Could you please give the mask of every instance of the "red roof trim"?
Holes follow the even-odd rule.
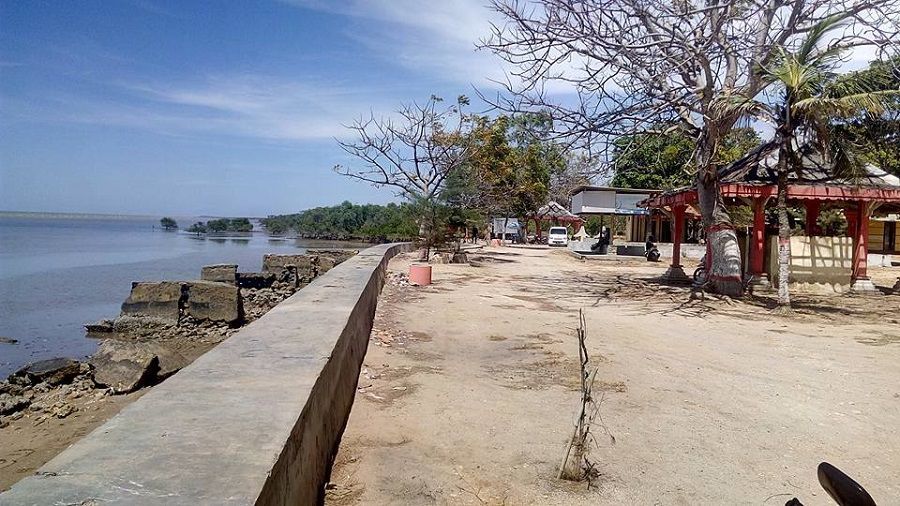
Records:
[[[846,201],[869,201],[900,204],[900,188],[896,189],[891,188],[824,185],[788,185],[788,199],[799,200]],[[639,203],[642,207],[655,208],[694,204],[697,200],[696,189],[685,188],[671,193],[667,193],[653,196]],[[758,185],[739,183],[729,183],[720,185],[721,194],[725,197],[775,197],[777,190],[775,185]]]

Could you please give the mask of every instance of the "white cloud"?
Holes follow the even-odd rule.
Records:
[[[440,2],[425,2],[418,0],[354,0],[340,5],[318,0],[283,0],[287,3],[301,7],[339,14],[367,22],[354,26],[347,34],[386,60],[415,71],[422,71],[450,82],[483,85],[493,80],[503,80],[504,73],[499,60],[487,51],[476,51],[477,42],[491,34],[491,20],[497,20],[495,13],[487,8],[485,0],[444,0]]]
[[[390,112],[372,101],[379,97],[371,88],[350,88],[328,83],[289,80],[257,75],[213,76],[203,81],[176,83],[120,83],[107,86],[110,92],[101,97],[60,93],[43,97],[38,101],[5,100],[5,112],[20,120],[78,123],[138,128],[175,136],[211,134],[283,141],[323,140],[348,135],[345,126],[374,107],[379,111]]]

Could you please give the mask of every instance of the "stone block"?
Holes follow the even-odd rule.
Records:
[[[121,310],[123,315],[132,316],[149,317],[172,321],[177,321],[179,317],[180,302],[182,298],[182,283],[178,282],[162,281],[164,282],[133,282],[130,295],[122,305]]]
[[[115,340],[105,340],[88,362],[94,367],[94,378],[95,382],[112,388],[115,393],[128,393],[154,381],[159,370],[159,360],[156,354],[140,343]]]
[[[232,284],[236,284],[237,280],[237,264],[217,264],[213,265],[203,266],[201,272],[201,280],[207,281],[228,283]]]
[[[238,322],[242,317],[242,304],[239,290],[237,286],[217,282],[203,281],[191,281],[185,283],[187,295],[184,307],[185,314],[200,320],[209,320],[230,323]]]
[[[304,254],[291,255],[266,254],[263,258],[263,272],[277,274],[291,264],[299,270],[311,270],[318,259],[317,256]]]
[[[263,272],[275,274],[277,281],[290,283],[296,286],[302,283],[309,283],[316,277],[318,266],[318,256],[305,254],[295,255],[281,255],[269,254],[264,256],[263,261]]]

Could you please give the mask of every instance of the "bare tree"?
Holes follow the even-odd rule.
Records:
[[[347,128],[355,132],[357,138],[353,142],[337,141],[342,149],[363,162],[363,167],[359,168],[338,165],[333,168],[339,174],[373,184],[377,187],[388,186],[394,188],[399,196],[415,201],[432,202],[443,187],[448,176],[466,162],[468,151],[468,143],[465,131],[470,120],[460,109],[469,103],[467,96],[460,96],[455,104],[441,109],[442,98],[432,96],[423,104],[415,103],[403,105],[396,113],[396,118],[376,118],[373,113],[366,119],[359,119]]]
[[[551,172],[549,191],[551,199],[559,203],[567,208],[571,208],[571,193],[578,187],[591,184],[592,176],[596,174],[596,161],[586,153],[580,152],[568,152],[566,158],[565,165],[559,170]]]
[[[772,61],[778,47],[795,45],[818,22],[838,13],[848,17],[847,28],[829,43],[841,47],[871,46],[880,57],[897,50],[900,37],[900,0],[492,0],[493,8],[505,18],[505,24],[495,26],[492,37],[482,43],[513,67],[506,86],[511,95],[489,100],[504,111],[539,110],[549,114],[560,132],[608,156],[611,141],[621,135],[658,132],[660,125],[673,123],[696,140],[694,159],[699,204],[712,254],[711,285],[723,294],[738,295],[742,290],[740,253],[734,230],[718,188],[717,146],[740,118],[736,114],[719,114],[712,105],[724,95],[754,96],[769,85],[769,78],[755,69]],[[567,86],[576,99],[553,99],[548,92],[549,84]]]

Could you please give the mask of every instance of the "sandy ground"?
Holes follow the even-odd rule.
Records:
[[[781,504],[796,495],[804,504],[831,504],[815,478],[818,462],[829,461],[860,481],[880,504],[897,503],[900,492],[900,295],[876,298],[796,296],[797,313],[787,316],[774,315],[766,298],[738,302],[714,298],[690,301],[688,289],[660,286],[646,280],[661,273],[665,265],[581,262],[561,250],[487,249],[480,266],[435,265],[433,286],[421,288],[390,282],[382,296],[355,403],[335,465],[328,504]],[[592,453],[601,474],[590,488],[554,479],[578,407],[576,327],[579,307],[586,311],[590,354],[596,367],[602,419],[594,428],[598,444]],[[895,281],[900,269],[873,271],[882,284]],[[405,272],[410,259],[404,256],[391,262],[392,271]]]
[[[37,423],[36,415],[26,409],[25,415],[16,420],[9,421],[9,425],[0,430],[0,491],[8,489],[16,482],[33,472],[69,446],[116,414],[124,407],[138,398],[147,390],[142,390],[131,394],[115,396],[87,396],[70,402],[76,411],[64,419],[51,418]]]

